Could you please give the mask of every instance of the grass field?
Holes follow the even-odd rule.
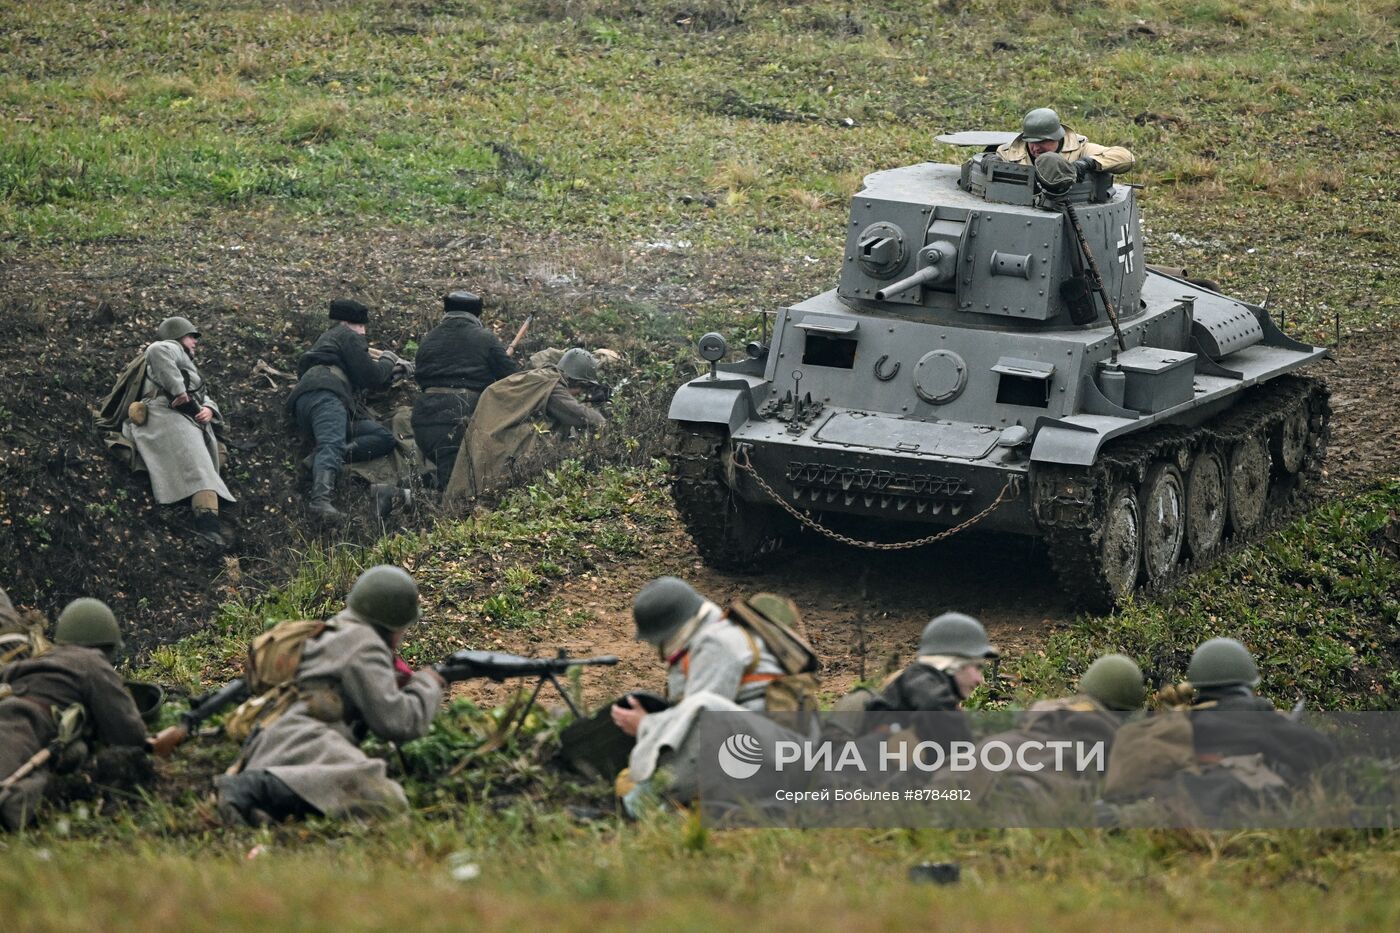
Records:
[[[1400,5],[1392,0],[1118,0],[1009,4],[980,0],[780,3],[767,0],[415,0],[411,2],[0,2],[0,262],[80,263],[87,250],[259,227],[374,238],[396,228],[487,235],[510,252],[573,257],[661,248],[694,257],[712,287],[691,322],[753,321],[755,311],[832,285],[848,197],[869,170],[960,154],[932,140],[941,131],[1014,128],[1024,110],[1047,103],[1092,139],[1135,149],[1153,261],[1187,266],[1284,313],[1294,334],[1320,342],[1392,328],[1400,305],[1400,128]],[[201,796],[229,749],[199,747],[176,764],[155,799],[123,807],[84,805],[29,837],[0,839],[0,929],[379,928],[853,928],[1073,929],[1176,924],[1202,929],[1394,928],[1400,918],[1400,857],[1394,832],[715,832],[681,818],[581,824],[526,792],[497,793],[485,779],[409,784],[419,809],[406,824],[222,831]],[[1393,475],[1327,504],[1177,592],[1106,619],[1079,619],[1003,665],[1007,689],[977,702],[1008,706],[1066,689],[1096,652],[1118,647],[1163,677],[1180,676],[1192,645],[1226,617],[1261,651],[1265,692],[1282,705],[1394,710],[1400,637],[1400,561],[1391,542],[1400,489]],[[669,520],[662,466],[622,454],[599,475],[567,463],[485,516],[330,554],[312,547],[284,587],[231,599],[205,632],[156,651],[140,673],[195,688],[223,678],[264,620],[327,612],[362,565],[386,558],[414,566],[433,614],[451,619],[416,633],[408,655],[417,662],[556,619],[562,585],[638,556]],[[908,883],[907,867],[928,859],[960,862],[963,883],[941,889]],[[590,323],[618,330],[649,320],[613,297]],[[658,338],[652,380],[673,377],[674,328]]]

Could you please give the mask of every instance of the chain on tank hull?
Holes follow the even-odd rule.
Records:
[[[755,569],[799,529],[872,551],[914,547],[977,528],[1041,538],[1064,589],[1085,607],[1107,611],[1132,592],[1157,590],[1273,528],[1293,513],[1320,478],[1330,416],[1325,385],[1298,372],[1329,354],[1282,334],[1264,307],[1224,295],[1214,286],[1145,263],[1139,214],[1132,189],[1099,175],[1051,199],[1030,169],[996,161],[983,152],[958,168],[928,163],[875,173],[853,200],[838,288],[778,310],[770,339],[750,346],[747,361],[726,364],[723,336],[706,334],[699,346],[711,372],[683,385],[671,401],[673,498],[705,562],[725,570]],[[837,514],[875,520],[877,541],[858,541],[830,527]],[[1084,266],[1099,260],[1087,286]]]

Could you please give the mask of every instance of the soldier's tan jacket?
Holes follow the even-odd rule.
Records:
[[[1135,158],[1129,150],[1120,146],[1105,147],[1088,141],[1086,137],[1072,131],[1070,127],[1064,126],[1065,136],[1058,152],[1071,162],[1081,158],[1093,158],[1103,171],[1115,174],[1126,172],[1134,166]],[[1005,161],[1025,165],[1033,164],[1024,139],[1018,134],[1014,140],[998,148],[997,155]]]

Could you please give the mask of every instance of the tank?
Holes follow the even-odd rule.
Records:
[[[853,198],[837,288],[775,311],[771,335],[748,345],[744,359],[730,363],[723,335],[705,335],[699,348],[710,370],[678,388],[669,408],[673,497],[704,561],[724,570],[757,569],[802,526],[857,544],[843,529],[861,526],[891,547],[958,533],[968,528],[1041,538],[1061,586],[1088,609],[1107,611],[1137,588],[1161,586],[1267,528],[1296,504],[1320,478],[1330,415],[1325,384],[1298,372],[1330,352],[1286,337],[1262,306],[1225,295],[1176,271],[1146,265],[1136,189],[1095,171],[1053,195],[1037,178],[1036,169],[996,159],[994,148],[1014,134],[958,133],[939,140],[981,149],[962,165],[927,163],[875,172]],[[988,582],[1006,580],[1008,568],[992,568]]]

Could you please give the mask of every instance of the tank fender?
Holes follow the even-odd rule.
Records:
[[[747,381],[740,379],[722,379],[710,380],[705,376],[680,386],[672,400],[668,414],[670,420],[724,425],[732,434],[751,417],[750,386]]]
[[[1094,463],[1105,436],[1094,428],[1043,417],[1036,422],[1035,435],[1030,458],[1032,462],[1038,462],[1088,466]]]

